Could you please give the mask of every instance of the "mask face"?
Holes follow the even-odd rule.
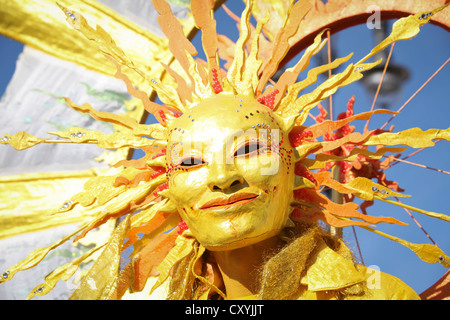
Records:
[[[174,203],[192,233],[201,244],[210,250],[228,250],[241,247],[264,240],[278,234],[286,224],[291,211],[290,206],[293,192],[294,170],[293,152],[287,134],[281,130],[270,109],[249,97],[221,94],[203,101],[196,107],[184,114],[173,122],[167,148],[167,156],[169,183],[169,197]]]

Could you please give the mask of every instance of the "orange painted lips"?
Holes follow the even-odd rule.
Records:
[[[219,197],[211,200],[205,203],[200,209],[205,210],[215,210],[226,209],[230,207],[239,206],[243,205],[256,199],[260,195],[252,193],[239,193],[233,195],[229,197]]]

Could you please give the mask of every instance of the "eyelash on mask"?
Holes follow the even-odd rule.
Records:
[[[187,167],[192,167],[204,164],[206,163],[202,158],[193,156],[191,156],[189,157],[183,158],[181,162],[180,162],[178,166]]]

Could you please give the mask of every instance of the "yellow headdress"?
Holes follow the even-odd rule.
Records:
[[[181,258],[193,253],[199,258],[205,250],[196,243],[165,193],[168,187],[166,174],[166,151],[169,129],[172,121],[204,100],[219,94],[252,96],[270,109],[285,132],[289,133],[290,144],[295,148],[296,174],[292,220],[316,222],[320,219],[333,227],[360,226],[405,245],[426,262],[439,262],[448,268],[450,259],[436,246],[413,244],[374,230],[370,226],[381,222],[403,224],[394,218],[376,217],[359,213],[357,205],[351,202],[343,204],[335,203],[321,194],[321,188],[325,186],[367,201],[378,200],[400,205],[386,198],[405,196],[365,177],[353,177],[347,181],[335,179],[330,171],[315,172],[331,163],[356,161],[361,155],[367,159],[380,159],[386,152],[397,152],[405,148],[383,147],[398,144],[419,148],[432,145],[435,140],[450,140],[450,130],[431,129],[425,132],[417,128],[395,133],[389,132],[367,131],[362,133],[350,132],[327,139],[334,131],[344,130],[352,120],[368,120],[373,114],[394,113],[387,110],[379,110],[353,115],[350,107],[348,114],[337,120],[322,121],[311,127],[303,126],[310,111],[339,88],[361,79],[364,72],[381,63],[366,61],[395,41],[409,39],[419,33],[419,28],[444,7],[431,11],[425,16],[421,13],[401,19],[395,23],[391,34],[360,61],[348,64],[343,71],[334,75],[307,94],[303,94],[304,89],[316,83],[320,74],[336,68],[350,60],[351,54],[310,70],[304,80],[297,82],[298,75],[307,68],[312,57],[321,50],[325,43],[322,39],[323,31],[317,34],[296,65],[285,72],[275,84],[267,85],[290,49],[289,40],[297,31],[312,5],[309,1],[291,2],[282,26],[269,42],[261,33],[269,18],[268,13],[258,21],[256,28],[251,27],[252,0],[248,2],[240,20],[240,34],[227,70],[220,66],[219,47],[214,16],[214,2],[209,0],[192,1],[191,9],[196,25],[202,32],[202,42],[207,61],[195,60],[196,50],[186,37],[180,24],[165,0],[153,0],[154,6],[160,15],[158,21],[169,42],[169,48],[177,62],[173,67],[163,65],[177,86],[166,85],[149,70],[143,70],[118,47],[111,36],[100,27],[92,28],[82,15],[61,6],[70,24],[96,43],[105,56],[117,66],[116,77],[124,81],[130,94],[141,100],[146,111],[154,115],[159,124],[145,125],[125,116],[97,111],[87,104],[79,106],[66,97],[67,104],[75,110],[89,114],[97,120],[109,122],[126,129],[109,135],[78,128],[51,133],[66,140],[41,139],[24,132],[2,136],[1,142],[22,150],[40,143],[94,143],[104,149],[141,148],[147,153],[142,159],[121,161],[115,165],[118,170],[111,175],[94,177],[85,184],[84,191],[72,197],[60,207],[57,214],[67,214],[79,205],[97,210],[95,217],[76,231],[50,246],[36,250],[25,259],[3,273],[0,282],[10,280],[16,272],[30,268],[42,261],[48,252],[76,235],[75,242],[110,219],[122,220],[108,241],[49,274],[30,296],[47,294],[60,279],[68,280],[83,262],[99,250],[104,250],[71,298],[110,299],[120,298],[127,288],[137,292],[143,289],[151,271],[157,267],[160,274],[155,289],[167,278],[171,269]],[[121,252],[132,247],[131,262],[118,274]],[[412,210],[450,222],[448,216],[407,206]],[[330,152],[346,145],[353,146],[347,154],[339,155]],[[147,93],[151,89],[155,90],[162,104],[151,101]],[[135,87],[129,78],[142,77],[139,88]],[[366,149],[371,145],[382,145],[375,153]],[[263,52],[260,47],[262,42],[265,46]]]

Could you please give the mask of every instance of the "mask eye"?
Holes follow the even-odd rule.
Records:
[[[245,144],[239,147],[238,148],[235,152],[234,155],[234,157],[241,156],[247,156],[252,154],[255,153],[263,147],[259,141],[247,141]]]
[[[202,159],[202,158],[194,156],[189,156],[191,157],[184,158],[182,162],[179,165],[183,167],[191,167],[203,164],[207,163]]]

